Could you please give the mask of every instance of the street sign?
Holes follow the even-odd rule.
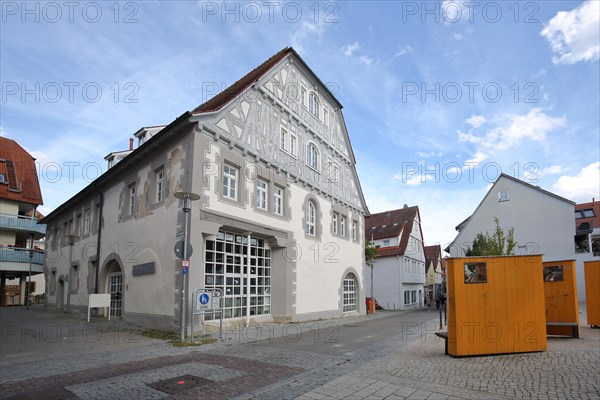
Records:
[[[181,259],[183,258],[184,246],[184,240],[180,240],[175,243],[174,248],[174,252],[176,256],[176,257]],[[188,259],[193,253],[193,249],[192,245],[188,241],[187,254]]]
[[[200,315],[210,314],[219,316],[219,338],[222,338],[223,311],[222,306],[222,290],[213,288],[198,288],[193,291],[193,303],[191,319],[191,328],[194,333],[194,315]],[[193,341],[193,332],[192,334],[192,343]]]

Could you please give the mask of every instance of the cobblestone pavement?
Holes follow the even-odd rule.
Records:
[[[32,361],[18,362],[14,359],[0,366],[0,399],[224,399],[228,398],[249,399],[559,399],[600,399],[600,330],[590,328],[582,323],[581,339],[549,338],[548,352],[484,357],[454,358],[444,355],[444,342],[432,334],[436,329],[435,313],[417,312],[382,313],[375,318],[366,317],[299,324],[257,326],[250,330],[225,332],[225,341],[199,347],[177,348],[165,343],[150,342],[125,348],[121,342],[115,349],[60,356]]]

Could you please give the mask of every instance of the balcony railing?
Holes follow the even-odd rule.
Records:
[[[31,264],[38,264],[43,265],[45,256],[44,252],[39,250],[23,248],[14,248],[0,247],[0,262],[6,262],[29,263],[31,259]]]
[[[32,219],[29,217],[17,215],[0,213],[0,228],[2,229],[27,232],[32,233],[36,233],[45,236],[46,232],[46,225],[40,225],[37,218]]]

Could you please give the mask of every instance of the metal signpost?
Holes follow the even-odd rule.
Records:
[[[219,314],[220,318],[219,333],[219,339],[222,339],[223,307],[222,298],[222,289],[212,289],[196,288],[193,293],[193,303],[191,319],[191,342],[194,341],[194,315],[215,314]]]
[[[189,258],[191,255],[192,249],[189,242],[190,238],[190,224],[191,202],[200,199],[200,196],[194,193],[186,192],[175,192],[174,197],[184,201],[182,210],[184,213],[184,231],[183,242],[180,246],[177,242],[174,250],[177,257],[182,259],[181,265],[182,283],[180,305],[180,341],[184,343],[185,337],[186,319],[187,309],[187,296],[189,277],[189,269],[190,265]]]

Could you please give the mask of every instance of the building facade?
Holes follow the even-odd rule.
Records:
[[[445,290],[443,286],[443,277],[444,273],[442,270],[441,245],[437,245],[425,246],[424,250],[426,261],[426,281],[425,283],[426,299],[433,302],[444,296]]]
[[[195,288],[221,288],[224,298],[224,318],[226,322],[247,321],[299,321],[364,313],[364,216],[368,213],[355,169],[355,160],[339,103],[293,49],[286,47],[217,96],[165,126],[144,128],[137,132],[138,147],[129,151],[110,153],[108,171],[45,218],[49,234],[47,248],[48,304],[59,308],[65,304],[59,300],[69,295],[71,307],[86,308],[89,293],[111,293],[111,314],[147,327],[173,329],[179,326],[179,308],[182,287],[181,260],[174,254],[174,244],[183,237],[184,225],[183,202],[173,195],[179,191],[199,194],[199,200],[192,202],[190,243],[193,249],[190,257],[188,303]],[[77,237],[71,246],[65,239],[70,233]],[[67,291],[58,283],[68,281],[72,283]]]
[[[424,285],[425,281],[425,257],[420,215],[418,206],[410,207],[406,206],[401,209],[374,214],[365,219],[365,239],[372,241],[375,246],[379,246],[377,257],[374,263],[373,276],[374,296],[380,306],[385,309],[404,310],[415,309],[423,306],[425,301]],[[370,274],[366,274],[367,288],[370,288]]]
[[[501,174],[484,197],[472,215],[456,227],[458,233],[456,237],[446,250],[453,257],[464,257],[467,249],[472,246],[473,241],[478,233],[493,232],[495,228],[494,218],[498,218],[501,226],[506,233],[512,226],[514,230],[514,238],[517,243],[514,250],[514,255],[525,255],[544,254],[544,262],[554,257],[571,256],[575,253],[573,239],[575,235],[575,228],[573,221],[574,202],[505,174]]]
[[[35,209],[43,203],[34,159],[30,154],[14,141],[0,136],[0,295],[0,305],[4,306],[28,304],[27,296],[31,302],[35,296],[44,294],[43,266],[44,262],[44,252],[42,243],[38,243],[46,234],[46,226],[38,224],[40,215]]]

